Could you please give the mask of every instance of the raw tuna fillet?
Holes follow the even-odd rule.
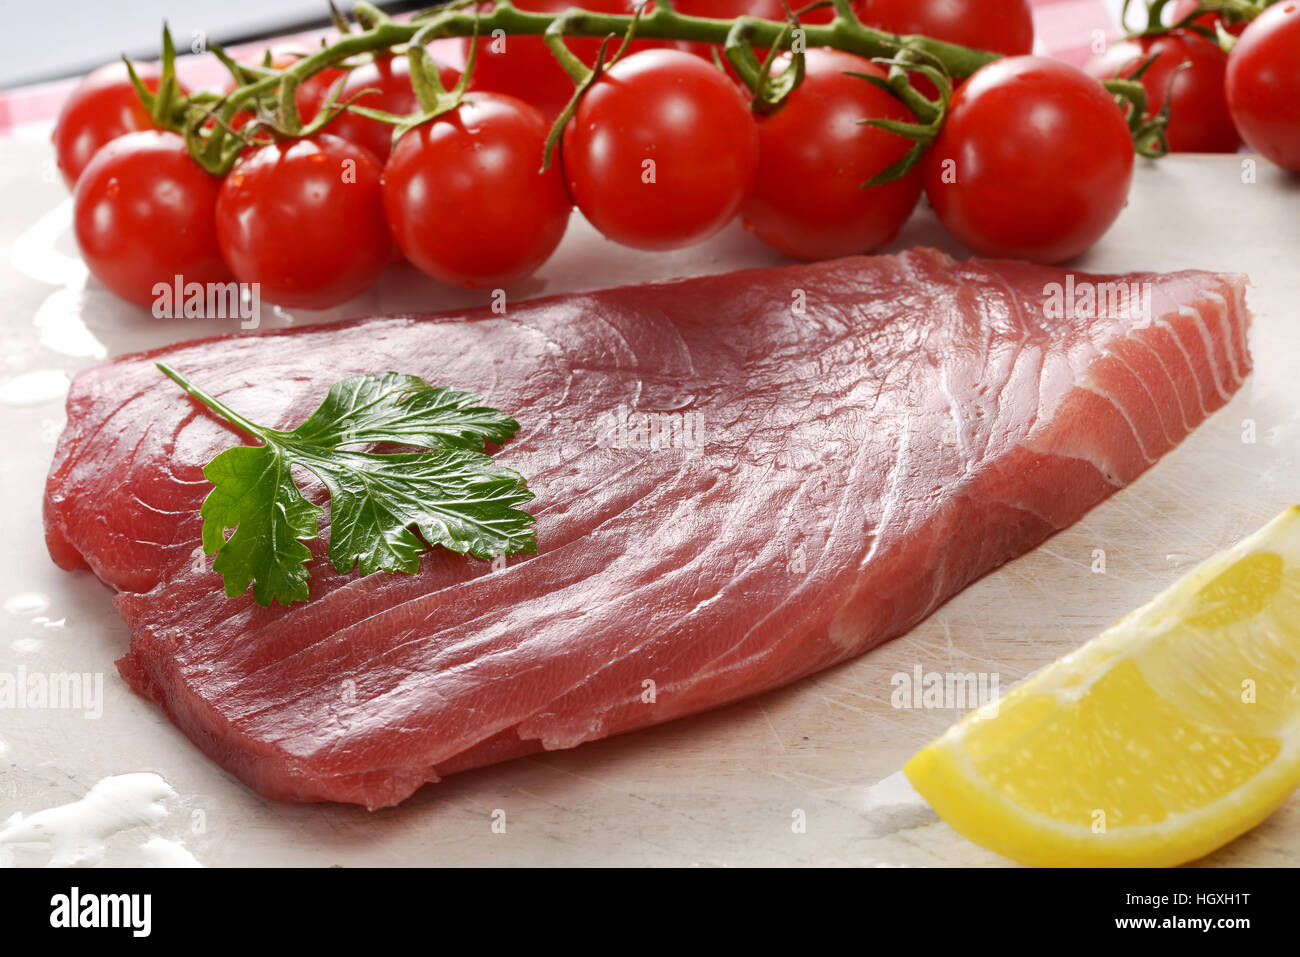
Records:
[[[1250,370],[1243,278],[1200,272],[1097,277],[1019,263],[953,260],[931,250],[858,258],[549,298],[465,314],[386,318],[192,342],[108,362],[76,377],[46,493],[48,549],[63,568],[87,567],[112,587],[133,639],[119,670],[212,757],[265,796],[391,806],[444,774],[541,749],[558,749],[691,714],[789,683],[906,632],[968,583],[1041,542],[1139,475],[1233,394]],[[224,597],[221,580],[199,553],[204,463],[241,438],[154,369],[162,358],[242,414],[277,428],[298,425],[340,377],[393,369],[480,393],[523,425],[496,457],[530,478],[540,551],[496,567],[436,549],[418,574],[336,575],[314,544],[310,601],[287,608]],[[1135,282],[1147,299],[1106,303],[1087,317],[1086,283]]]

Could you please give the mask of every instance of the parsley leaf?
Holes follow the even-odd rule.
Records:
[[[304,498],[292,472],[298,466],[314,474],[329,491],[331,515],[329,559],[339,573],[417,572],[425,545],[438,545],[482,559],[536,550],[533,516],[519,507],[534,498],[521,476],[484,455],[485,440],[501,444],[513,436],[519,424],[471,393],[431,386],[420,377],[392,372],[351,377],[334,384],[320,407],[294,431],[284,431],[258,426],[197,387],[167,365],[157,367],[201,403],[263,444],[228,448],[203,469],[213,488],[201,507],[204,553],[216,556],[213,568],[223,576],[226,594],[232,598],[251,588],[259,605],[307,600],[310,552],[303,542],[317,537],[323,509]],[[424,450],[380,454],[354,447],[390,443]]]

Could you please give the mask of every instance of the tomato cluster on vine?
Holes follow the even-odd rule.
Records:
[[[773,103],[740,79],[743,63],[717,63],[717,49],[703,43],[637,39],[599,64],[600,39],[567,39],[568,68],[540,36],[466,37],[470,76],[442,63],[431,81],[451,102],[432,112],[413,84],[411,59],[386,49],[314,73],[292,91],[299,121],[318,125],[299,138],[265,124],[262,100],[205,124],[256,130],[224,177],[205,171],[186,138],[166,128],[165,104],[149,110],[123,67],[93,73],[69,99],[54,134],[60,167],[75,192],[75,234],[91,273],[117,296],[148,306],[157,282],[236,280],[259,284],[263,300],[289,307],[325,309],[361,294],[398,257],[444,283],[491,288],[517,282],[540,268],[560,243],[574,207],[613,242],[651,251],[687,247],[714,235],[738,217],[761,241],[794,258],[819,259],[869,252],[894,241],[924,192],[939,219],[955,237],[978,253],[1056,263],[1083,252],[1110,227],[1124,205],[1134,168],[1134,140],[1166,138],[1169,149],[1234,149],[1238,135],[1283,166],[1300,167],[1295,96],[1278,91],[1267,64],[1300,48],[1297,4],[1276,4],[1245,31],[1231,60],[1207,38],[1204,22],[1116,47],[1095,75],[1116,78],[1140,99],[1127,113],[1094,77],[1063,63],[1030,55],[1034,36],[1027,0],[854,0],[853,14],[868,27],[991,51],[973,75],[954,84],[933,69],[824,47],[792,50],[750,61],[770,79],[798,72],[798,81]],[[685,16],[785,18],[778,0],[678,0],[673,9]],[[254,77],[291,68],[303,55],[274,49]],[[525,0],[515,6],[544,12],[567,8],[568,0]],[[628,14],[628,0],[594,0],[590,10]],[[836,11],[814,6],[797,23],[828,23]],[[159,73],[141,70],[144,89],[158,91]],[[419,117],[394,139],[393,117]],[[582,95],[571,102],[577,70]]]

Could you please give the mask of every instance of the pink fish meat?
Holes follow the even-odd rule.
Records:
[[[390,806],[445,774],[542,749],[559,749],[701,711],[787,684],[904,633],[973,580],[1038,544],[1139,475],[1232,396],[1250,370],[1243,277],[1199,272],[1091,276],[1020,263],[953,260],[924,248],[893,256],[848,259],[548,298],[466,313],[384,318],[196,341],[112,360],[76,377],[44,504],[50,553],[63,568],[88,568],[111,587],[133,637],[119,670],[210,756],[265,796]],[[263,609],[248,594],[230,600],[200,550],[200,505],[210,487],[200,471],[222,448],[246,440],[177,389],[153,364],[163,359],[240,413],[271,427],[293,428],[343,376],[393,369],[480,394],[523,424],[496,459],[529,477],[540,553],[491,564],[431,550],[418,574],[337,575],[314,543],[310,602]]]

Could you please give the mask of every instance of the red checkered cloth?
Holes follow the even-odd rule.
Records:
[[[1031,0],[1035,31],[1035,53],[1051,56],[1082,66],[1092,55],[1105,51],[1106,45],[1121,35],[1114,11],[1114,5],[1106,0]]]
[[[1037,54],[1053,56],[1080,65],[1087,60],[1098,44],[1114,39],[1120,33],[1109,0],[1030,0],[1034,15]],[[23,125],[47,123],[53,119],[76,80],[68,79],[0,92],[0,135],[7,135]],[[194,89],[221,83],[228,74],[211,56],[187,57],[178,60],[178,70],[183,80]],[[319,31],[232,48],[233,55],[256,57],[272,42],[278,45],[298,45],[312,49],[324,33]],[[443,41],[454,57],[458,57],[458,40]]]

